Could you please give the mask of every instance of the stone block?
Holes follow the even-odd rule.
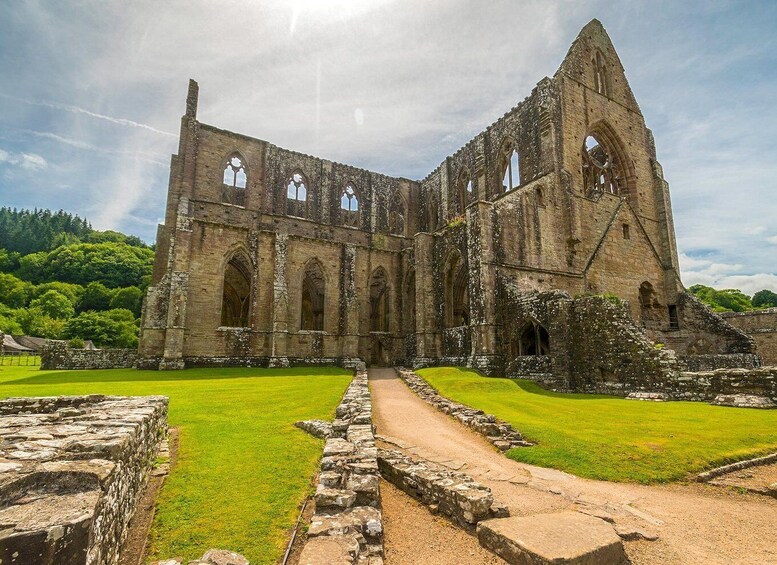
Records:
[[[551,514],[542,514],[525,517],[515,517],[487,520],[479,523],[477,529],[478,540],[482,546],[500,556],[508,563],[522,565],[560,564],[579,565],[625,565],[628,561],[621,540],[611,525],[594,517],[575,512],[567,511]]]

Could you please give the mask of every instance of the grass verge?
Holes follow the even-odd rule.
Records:
[[[307,494],[321,454],[322,442],[293,427],[293,421],[312,418],[332,418],[337,404],[350,380],[350,372],[333,368],[250,369],[195,369],[171,372],[124,370],[64,371],[42,371],[35,367],[0,367],[0,397],[25,396],[74,395],[94,393],[124,395],[165,395],[170,397],[169,424],[180,428],[178,462],[162,490],[152,530],[151,558],[183,557],[184,561],[196,559],[211,547],[226,548],[243,554],[254,564],[275,564],[284,552],[287,530],[293,526],[299,504]]]
[[[418,370],[419,374],[444,396],[495,415],[510,423],[528,439],[539,443],[534,447],[509,450],[507,456],[517,461],[564,470],[583,477],[605,480],[648,483],[678,480],[711,467],[777,451],[777,411],[720,407],[698,402],[645,402],[600,395],[552,393],[544,390],[531,381],[488,378],[468,369],[441,367]]]

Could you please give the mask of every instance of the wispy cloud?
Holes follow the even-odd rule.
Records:
[[[48,167],[47,161],[40,155],[33,153],[13,153],[0,149],[0,164],[4,164],[13,167],[17,167],[26,171],[36,171],[44,169]]]

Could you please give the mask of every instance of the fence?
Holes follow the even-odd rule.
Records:
[[[36,366],[40,365],[41,361],[40,355],[34,352],[16,352],[0,351],[0,366]]]

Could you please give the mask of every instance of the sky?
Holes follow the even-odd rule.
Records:
[[[603,1],[319,0],[167,1],[123,0],[0,0],[0,206],[64,209],[88,218],[97,229],[116,229],[151,242],[163,217],[171,153],[175,153],[189,77],[200,82],[199,120],[306,153],[388,174],[419,179],[528,94],[541,78],[553,75],[580,29],[594,17],[601,20],[616,47],[649,128],[654,132],[658,156],[670,185],[683,282],[754,292],[777,284],[777,1]]]

